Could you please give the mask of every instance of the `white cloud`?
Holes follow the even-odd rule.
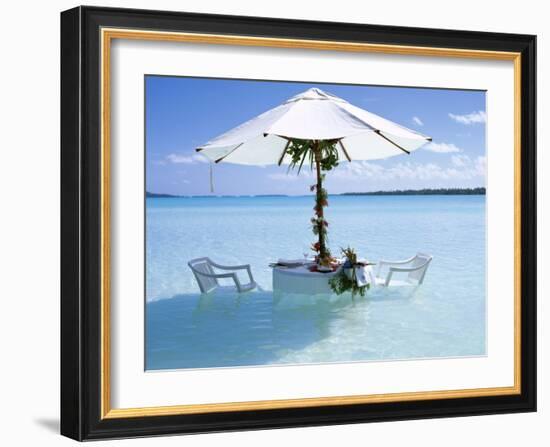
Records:
[[[485,176],[485,165],[486,161],[485,157],[478,157],[473,162],[468,156],[464,158],[457,159],[460,166],[453,162],[451,167],[447,167],[434,163],[414,163],[410,162],[402,163],[389,167],[385,167],[380,164],[364,161],[358,161],[346,164],[340,167],[331,174],[335,178],[350,180],[374,180],[385,182],[404,179],[407,180],[466,180]]]
[[[462,154],[458,154],[460,155],[455,155],[451,156],[451,161],[454,167],[463,167],[468,165],[472,162],[469,156]]]
[[[462,150],[453,144],[451,143],[437,143],[431,142],[423,147],[424,150],[427,150],[432,152],[441,153],[449,153],[462,152]]]
[[[461,168],[464,170],[468,170],[474,175],[484,176],[486,172],[486,156],[477,156],[473,161],[469,156],[462,154],[457,155],[453,155],[451,158],[451,162],[453,166],[457,168]]]
[[[193,154],[192,157],[195,161],[202,163],[208,163],[211,161],[204,156],[205,155],[197,154]]]
[[[486,156],[478,156],[475,161],[474,166],[475,172],[476,172],[481,176],[485,176],[486,174],[486,167],[487,169],[486,162]]]
[[[486,113],[483,111],[474,111],[474,112],[467,114],[462,115],[458,115],[451,113],[448,114],[451,119],[459,123],[467,125],[482,123],[486,123]]]
[[[179,164],[185,164],[206,163],[210,161],[203,156],[198,154],[185,155],[183,154],[172,153],[168,155],[167,154],[166,158],[170,163]]]
[[[297,181],[302,179],[311,178],[311,173],[306,170],[302,170],[298,176],[296,171],[291,170],[287,173],[283,172],[279,173],[274,173],[268,174],[268,178],[278,181],[293,182]]]
[[[413,115],[412,120],[415,124],[419,126],[423,126],[424,124],[422,120],[418,117]]]

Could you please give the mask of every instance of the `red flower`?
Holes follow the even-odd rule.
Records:
[[[319,242],[317,242],[311,245],[311,249],[316,252],[319,252],[320,250],[320,246]]]

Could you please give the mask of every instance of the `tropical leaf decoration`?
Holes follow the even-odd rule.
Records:
[[[354,298],[357,294],[363,297],[370,286],[369,284],[360,287],[357,283],[356,272],[355,267],[362,264],[358,264],[357,252],[352,248],[348,246],[347,248],[341,248],[342,255],[346,257],[346,262],[339,273],[329,280],[329,284],[333,292],[338,295],[342,294],[349,291]],[[345,268],[352,268],[352,273],[351,278],[346,275],[344,271]]]

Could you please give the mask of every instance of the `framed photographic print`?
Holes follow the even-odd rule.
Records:
[[[536,411],[536,343],[535,36],[88,7],[80,7],[61,13],[62,353],[61,433],[77,440]]]

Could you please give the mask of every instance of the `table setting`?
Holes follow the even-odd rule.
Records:
[[[310,257],[305,254],[303,258],[288,259],[279,258],[276,262],[269,264],[273,272],[273,290],[293,293],[315,294],[320,293],[335,293],[339,295],[350,290],[353,296],[358,292],[362,297],[366,290],[375,282],[372,269],[372,263],[365,259],[358,259],[354,249],[342,249],[343,257],[331,258],[330,262],[321,264],[315,257]]]

